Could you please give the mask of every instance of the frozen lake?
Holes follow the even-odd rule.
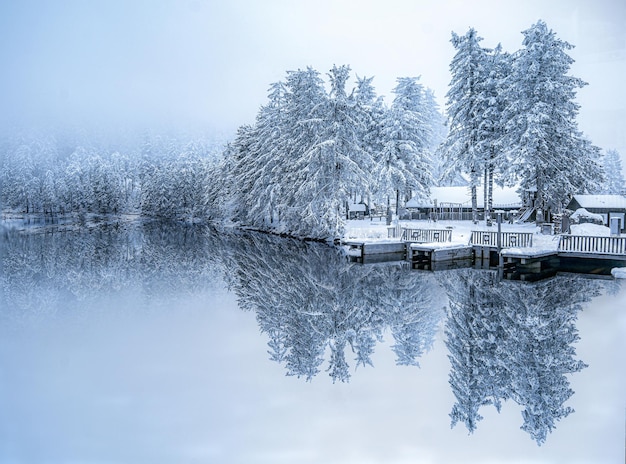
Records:
[[[495,272],[468,269],[442,272],[411,271],[396,263],[369,265],[348,264],[345,258],[326,246],[254,234],[221,235],[208,228],[150,224],[85,232],[4,236],[0,250],[0,463],[338,463],[612,463],[624,461],[624,409],[626,385],[626,284],[567,275],[532,283],[498,281]]]

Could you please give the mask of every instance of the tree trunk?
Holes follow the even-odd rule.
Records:
[[[485,166],[483,180],[483,200],[484,220],[487,225],[491,225],[489,220],[488,209],[488,162]]]
[[[472,213],[472,222],[475,224],[479,223],[478,222],[477,199],[477,188],[475,184],[471,186],[471,191]]]
[[[493,192],[494,170],[494,166],[492,160],[489,164],[488,188],[489,192],[488,193],[488,200],[487,198],[489,224],[491,225],[492,221],[493,201]]]
[[[472,168],[471,177],[471,191],[472,213],[472,221],[475,225],[478,223],[477,200],[477,189],[476,185],[478,181],[478,177],[476,172],[474,168]]]
[[[396,215],[399,216],[399,207],[400,193],[398,188],[396,191]]]
[[[544,221],[543,213],[545,205],[545,200],[543,194],[543,185],[544,181],[541,172],[540,168],[537,168],[536,175],[536,186],[537,190],[536,205],[537,210],[536,217],[536,223],[539,224],[543,223]]]

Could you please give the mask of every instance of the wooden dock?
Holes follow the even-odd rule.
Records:
[[[410,244],[407,250],[407,257],[410,263],[412,269],[419,269],[432,270],[436,267],[441,268],[449,268],[449,266],[445,266],[440,263],[447,262],[461,261],[465,264],[470,264],[473,256],[473,251],[472,247],[463,245],[445,246],[445,247],[426,244]]]
[[[404,229],[398,236],[415,240],[409,240],[396,238],[385,241],[347,241],[342,243],[348,247],[347,253],[352,261],[363,263],[372,263],[394,261],[409,261],[411,269],[434,270],[462,267],[474,267],[484,269],[502,269],[504,277],[525,280],[535,280],[553,275],[559,270],[596,274],[605,273],[607,268],[624,266],[626,262],[626,236],[600,237],[561,235],[558,247],[550,250],[532,250],[532,232],[502,232],[488,231],[473,231],[468,245],[451,244],[451,231],[447,229]]]
[[[407,242],[399,241],[370,242],[364,241],[346,241],[342,243],[348,247],[347,253],[351,261],[362,263],[370,263],[396,261],[406,260],[407,252]]]

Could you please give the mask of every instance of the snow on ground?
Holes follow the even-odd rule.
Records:
[[[446,244],[451,245],[468,245],[473,230],[497,231],[497,223],[489,227],[483,223],[474,224],[470,221],[439,221],[413,220],[407,221],[399,221],[400,227],[420,229],[452,229],[452,241]],[[373,241],[388,240],[388,227],[384,218],[380,220],[348,220],[346,225],[345,240],[364,240]],[[533,232],[533,245],[555,249],[557,245],[557,238],[552,235],[542,235],[539,228],[533,223],[516,224],[502,223],[500,228],[504,232]]]
[[[610,228],[605,226],[596,224],[588,223],[582,223],[584,224],[572,225],[570,227],[572,235],[598,236],[610,236]]]
[[[584,208],[579,208],[572,214],[570,218],[572,221],[577,222],[583,218],[591,219],[599,223],[603,223],[603,217],[599,214],[591,213]]]

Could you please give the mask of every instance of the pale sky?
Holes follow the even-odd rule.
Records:
[[[349,64],[357,75],[374,76],[375,89],[389,100],[397,76],[420,76],[423,84],[433,89],[443,106],[450,77],[448,67],[454,51],[449,41],[452,31],[463,34],[473,26],[489,48],[500,42],[509,53],[521,48],[523,31],[541,18],[563,39],[577,46],[570,54],[576,60],[571,73],[590,84],[579,92],[581,130],[600,148],[614,148],[626,155],[626,91],[623,84],[626,73],[626,3],[622,0],[435,1],[419,0],[306,0],[66,0],[2,0],[0,4],[0,123],[6,127],[16,124],[118,124],[143,127],[164,124],[183,128],[190,126],[232,131],[241,124],[253,122],[259,107],[266,102],[268,84],[284,78],[286,71],[311,66],[324,74],[335,64]]]

